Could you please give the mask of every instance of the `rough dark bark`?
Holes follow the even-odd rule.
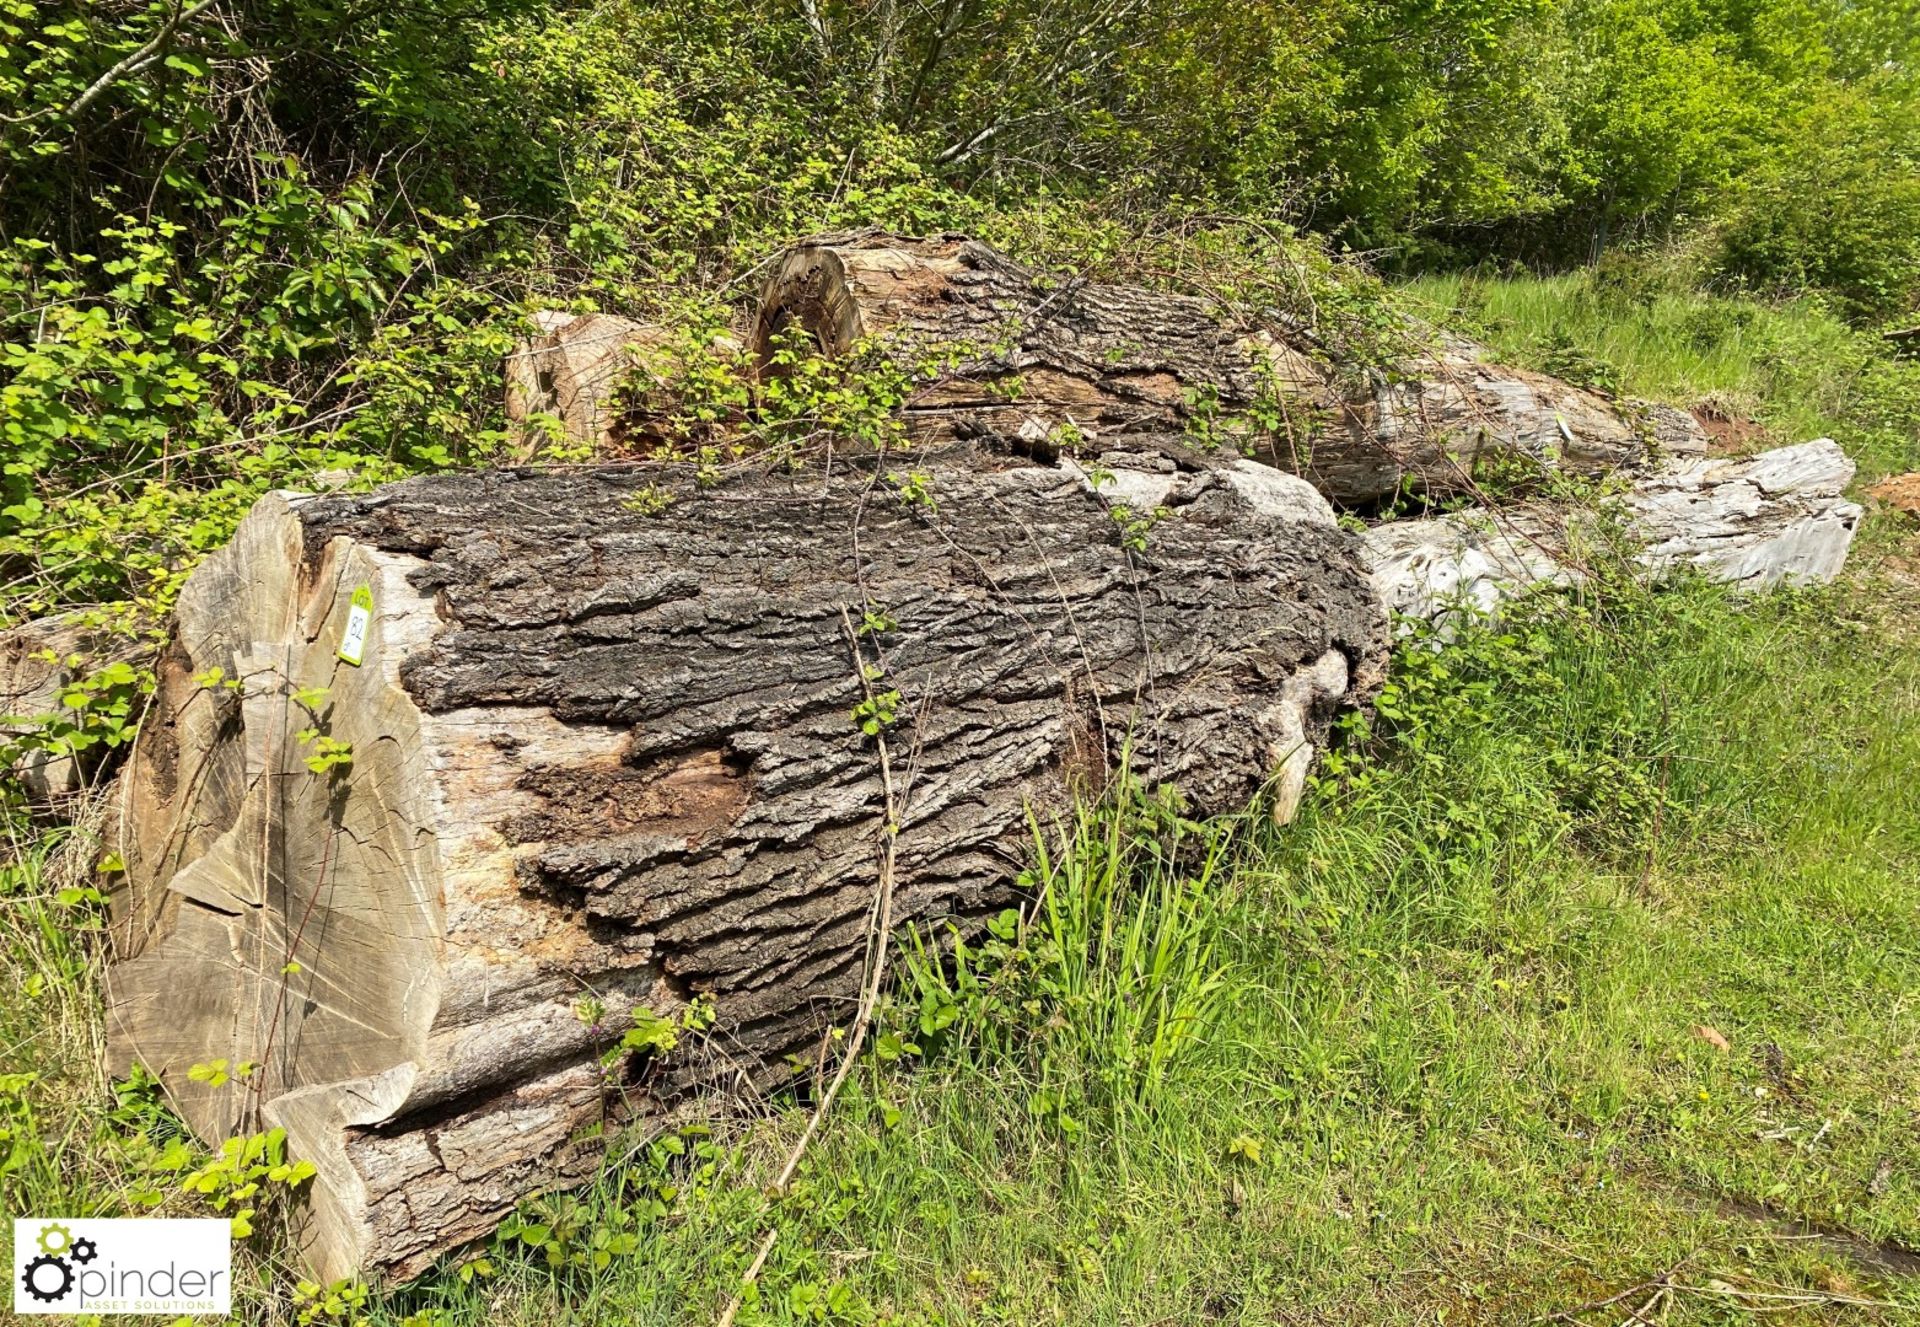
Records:
[[[859,694],[840,607],[884,606],[899,625],[869,642],[903,697],[894,747],[909,766],[893,916],[903,925],[949,916],[970,927],[1013,900],[1029,808],[1050,817],[1104,778],[1126,742],[1143,777],[1176,782],[1202,813],[1241,808],[1278,771],[1277,810],[1287,812],[1332,713],[1377,683],[1386,630],[1354,543],[1306,484],[1248,462],[1185,471],[1153,458],[1108,458],[1115,487],[1167,508],[1139,552],[1078,467],[987,463],[969,453],[922,460],[938,507],[910,504],[862,469],[737,478],[709,491],[652,468],[461,474],[413,480],[365,498],[268,497],[185,587],[157,701],[127,770],[130,857],[108,997],[114,1057],[148,1063],[204,1137],[275,1122],[320,1170],[305,1239],[317,1271],[409,1274],[489,1228],[532,1188],[575,1181],[595,1165],[603,1122],[651,1114],[699,1086],[775,1086],[852,1007],[874,886],[881,793],[873,748],[849,716]],[[603,1076],[598,1056],[636,1007],[669,1016],[699,995],[712,997],[718,1022],[700,1049]],[[343,779],[304,768],[296,687],[327,687],[320,724],[353,750]],[[373,622],[361,668],[335,659],[356,586],[372,590]],[[211,1090],[186,1078],[189,1065],[217,1058],[261,1064],[246,1082]],[[577,1016],[589,994],[607,1007],[598,1028]],[[244,686],[203,685],[210,667]]]
[[[961,346],[962,362],[919,391],[907,408],[909,431],[917,440],[992,437],[1018,452],[1057,449],[1069,426],[1102,448],[1178,439],[1222,442],[1307,478],[1334,501],[1365,505],[1410,484],[1437,492],[1470,490],[1482,457],[1505,451],[1591,475],[1641,462],[1652,443],[1692,451],[1704,442],[1681,412],[1634,404],[1618,407],[1605,397],[1545,376],[1487,363],[1476,347],[1449,337],[1390,373],[1340,365],[1300,333],[1231,321],[1203,299],[1081,280],[1044,279],[964,235],[917,238],[865,232],[817,237],[789,251],[764,290],[752,344],[763,366],[777,337],[796,324],[832,355],[869,340],[913,356],[929,348]],[[1254,416],[1278,416],[1279,428],[1253,427]]]

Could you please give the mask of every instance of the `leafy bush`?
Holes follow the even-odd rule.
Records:
[[[1771,293],[1812,287],[1830,291],[1848,313],[1871,320],[1906,313],[1920,305],[1920,107],[1911,102],[1876,99],[1856,87],[1827,91],[1793,122],[1781,145],[1743,179],[1719,235],[1719,273]]]
[[[266,489],[324,469],[344,469],[367,480],[485,458],[501,439],[494,383],[513,325],[467,289],[432,274],[477,222],[427,215],[405,233],[378,226],[364,183],[330,197],[287,168],[258,203],[206,200],[217,219],[217,246],[193,251],[176,223],[125,216],[101,233],[98,251],[63,251],[37,239],[17,239],[0,254],[0,325],[11,337],[0,349],[0,431],[9,457],[0,469],[0,564],[15,570],[2,611],[31,614],[61,603],[139,599],[163,608],[193,557],[222,542],[252,499]]]

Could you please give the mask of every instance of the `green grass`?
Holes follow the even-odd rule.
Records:
[[[1497,277],[1468,273],[1425,277],[1400,287],[1411,309],[1431,321],[1455,326],[1481,339],[1508,361],[1578,377],[1582,366],[1598,376],[1598,385],[1687,407],[1703,403],[1763,424],[1768,442],[1784,445],[1826,435],[1842,442],[1870,477],[1920,464],[1914,436],[1920,421],[1920,367],[1888,361],[1876,336],[1851,328],[1811,296],[1776,303],[1709,293],[1661,276],[1653,266],[1624,266],[1543,277]]]
[[[1638,604],[1618,620],[1550,624],[1536,646],[1459,649],[1411,713],[1434,730],[1315,802],[1302,822],[1251,847],[1234,892],[1229,997],[1200,1054],[1169,1077],[1151,1133],[1090,1128],[1066,1144],[1021,1116],[1026,1061],[936,1067],[898,1087],[905,1121],[889,1135],[859,1117],[843,1120],[815,1173],[859,1176],[867,1199],[833,1246],[875,1254],[846,1273],[872,1300],[964,1321],[1357,1321],[1509,1320],[1603,1296],[1680,1265],[1692,1284],[1862,1286],[1871,1278],[1840,1251],[1718,1207],[1737,1198],[1862,1240],[1920,1244],[1920,1151],[1915,1135],[1920,1039],[1911,1004],[1920,985],[1920,801],[1902,773],[1920,753],[1920,675],[1910,650],[1866,624],[1835,632],[1839,596],[1779,602],[1744,615],[1701,589]],[[1725,1297],[1681,1295],[1670,1321],[1719,1321]],[[1711,1025],[1732,1044],[1723,1054],[1690,1032]],[[1234,1153],[1237,1138],[1257,1140],[1258,1164]]]
[[[1137,825],[1107,838],[1097,817],[1052,873],[1082,916],[1028,930],[1025,960],[975,958],[992,999],[958,999],[960,1021],[923,1043],[925,1064],[863,1069],[783,1206],[762,1302],[768,1320],[1069,1323],[1510,1321],[1604,1297],[1677,1267],[1667,1322],[1729,1322],[1755,1304],[1722,1290],[1823,1295],[1799,1320],[1844,1322],[1865,1313],[1830,1296],[1920,1302],[1920,1287],[1874,1267],[1876,1245],[1920,1248],[1920,760],[1920,658],[1905,625],[1920,601],[1893,583],[1777,597],[1742,609],[1708,586],[1624,597],[1403,656],[1385,706],[1392,734],[1357,744],[1288,830],[1250,825],[1204,892],[1166,889],[1172,868]],[[677,1176],[669,1214],[642,1221],[640,1251],[596,1276],[553,1280],[534,1258],[503,1252],[496,1276],[465,1284],[449,1272],[366,1307],[377,1322],[437,1307],[448,1322],[700,1322],[714,1319],[749,1255],[764,1181],[800,1122],[793,1107],[694,1142],[706,1155],[639,1164],[582,1209],[589,1224]],[[8,1209],[117,1207],[114,1186],[138,1179],[142,1117],[118,1124],[83,1057],[92,1025],[91,968],[45,920],[62,907],[43,890],[4,901],[11,988],[45,974],[38,997],[8,1004],[6,1043],[38,1071],[48,1153],[6,1179]],[[1225,984],[1178,1051],[1116,1093],[1101,1087],[1117,1046],[1146,1047],[1159,1035],[1137,1011],[1208,978]],[[1207,973],[1155,963],[1134,926],[1214,947]],[[1079,968],[1047,938],[1113,925],[1112,960]],[[284,1319],[280,1272],[249,1316]],[[911,1037],[919,997],[907,986],[896,1019]],[[1038,1094],[1063,1088],[1071,1127]],[[1725,1035],[1724,1053],[1691,1031],[1699,1024]]]
[[[1903,1321],[1919,1310],[1920,1185],[1920,589],[1901,575],[1912,529],[1881,513],[1843,583],[1739,604],[1711,586],[1604,584],[1445,645],[1404,645],[1372,733],[1353,731],[1289,828],[1252,819],[1202,832],[1145,798],[1045,829],[1034,918],[973,953],[960,977],[906,955],[884,1028],[919,1052],[863,1062],[774,1217],[781,1234],[743,1323],[1514,1323],[1632,1293],[1577,1320],[1615,1325],[1641,1306],[1663,1323]],[[557,1275],[522,1241],[502,1241],[483,1276],[447,1269],[362,1303],[301,1302],[272,1222],[244,1246],[242,1318],[259,1323],[710,1324],[736,1290],[764,1222],[762,1191],[805,1121],[802,1103],[714,1104],[711,1129],[645,1141],[590,1194],[543,1205],[543,1224],[634,1231],[639,1249],[598,1272]],[[17,840],[0,880],[0,1075],[0,1168],[0,1215],[203,1211],[182,1191],[172,1122],[147,1092],[114,1093],[98,1072],[100,920],[85,831]],[[1741,337],[1682,337],[1688,319],[1728,302],[1672,295],[1626,302],[1581,278],[1414,285],[1436,307],[1466,307],[1498,350],[1522,359],[1549,343],[1613,363],[1626,390],[1673,399],[1748,391],[1773,428],[1838,436],[1880,469],[1913,464],[1900,375],[1837,324],[1810,308],[1748,305]]]

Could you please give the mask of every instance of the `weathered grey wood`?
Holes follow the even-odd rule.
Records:
[[[1114,487],[1167,510],[1133,552],[1104,492],[1078,467],[991,462],[965,451],[912,463],[931,475],[936,508],[909,504],[861,468],[735,478],[711,490],[649,468],[455,474],[413,480],[364,498],[269,496],[184,588],[159,691],[128,768],[129,862],[107,991],[113,1056],[148,1063],[204,1138],[276,1122],[319,1171],[304,1237],[316,1271],[409,1274],[489,1228],[534,1187],[576,1181],[598,1161],[602,1124],[657,1113],[691,1089],[775,1086],[852,1010],[874,882],[881,793],[873,749],[849,717],[859,695],[840,607],[885,606],[899,625],[873,640],[904,703],[893,743],[908,767],[893,916],[903,925],[952,916],[968,928],[1013,900],[1029,808],[1050,817],[1099,784],[1126,743],[1144,778],[1176,781],[1200,812],[1239,809],[1278,771],[1277,809],[1288,811],[1332,713],[1378,683],[1386,633],[1354,541],[1305,483],[1248,462],[1194,469],[1155,455],[1105,457]],[[664,1062],[627,1062],[603,1078],[598,1057],[638,1006],[670,1016],[700,995],[715,1002],[713,1035]],[[327,687],[320,723],[354,755],[343,779],[304,768],[298,687]],[[356,585],[376,605],[363,666],[335,659]],[[213,1089],[187,1079],[192,1063],[258,1061],[246,1082]],[[656,484],[676,497],[663,512],[634,499]],[[595,1027],[578,1016],[589,995],[608,1011]]]
[[[1747,590],[1826,581],[1840,574],[1863,509],[1843,496],[1856,471],[1853,461],[1829,438],[1736,459],[1675,459],[1657,467],[1608,504],[1637,547],[1630,555],[1656,576],[1683,566]],[[1422,520],[1383,523],[1367,533],[1365,543],[1376,589],[1390,612],[1439,621],[1462,606],[1488,614],[1504,600],[1537,586],[1570,584],[1578,577],[1577,558],[1569,553],[1591,511],[1536,502],[1501,511],[1471,509]]]
[[[1501,602],[1543,585],[1571,585],[1575,575],[1564,562],[1564,513],[1532,507],[1495,512],[1476,508],[1421,519],[1384,522],[1368,531],[1364,540],[1377,592],[1390,613],[1445,624],[1457,613],[1486,616],[1495,615]]]
[[[1647,546],[1641,558],[1653,569],[1692,565],[1714,579],[1756,589],[1828,581],[1841,571],[1863,510],[1844,496],[1857,467],[1835,441],[1823,438],[1738,459],[1697,459],[1669,464],[1640,479],[1623,499],[1630,527]]]
[[[1042,278],[978,242],[953,234],[922,238],[863,232],[818,237],[789,250],[764,289],[752,343],[764,365],[777,338],[797,325],[830,355],[875,342],[911,359],[940,347],[963,347],[962,361],[917,391],[905,410],[910,434],[918,440],[990,437],[1015,452],[1054,448],[1073,430],[1102,448],[1181,439],[1247,447],[1257,458],[1304,476],[1337,502],[1364,504],[1389,496],[1408,483],[1435,492],[1471,491],[1484,457],[1503,452],[1591,475],[1641,464],[1652,444],[1669,452],[1697,452],[1705,443],[1697,424],[1682,412],[1641,403],[1622,404],[1547,376],[1488,363],[1479,347],[1437,334],[1431,350],[1387,373],[1337,363],[1300,331],[1238,323],[1202,299],[1098,282]],[[1278,414],[1283,424],[1275,434],[1257,433],[1245,422],[1253,411]]]
[[[0,631],[0,740],[11,734],[40,729],[46,719],[62,714],[61,695],[71,686],[113,664],[137,661],[151,649],[131,622],[115,632],[100,624],[93,613],[78,611],[19,624]],[[0,771],[15,780],[31,807],[52,808],[86,788],[92,765],[65,754],[36,749],[19,758],[12,768]]]

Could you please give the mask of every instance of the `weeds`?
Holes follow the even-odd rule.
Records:
[[[1187,1315],[1198,1302],[1244,1322],[1290,1313],[1322,1321],[1506,1320],[1610,1295],[1691,1257],[1698,1284],[1791,1284],[1818,1321],[1828,1284],[1911,1298],[1846,1250],[1920,1242],[1911,1085],[1920,1056],[1909,1003],[1920,982],[1920,796],[1908,774],[1920,753],[1920,674],[1896,629],[1913,591],[1830,588],[1735,606],[1715,587],[1690,583],[1657,592],[1595,584],[1584,603],[1402,645],[1378,723],[1352,726],[1291,828],[1193,825],[1174,802],[1129,785],[1060,826],[1035,827],[1031,904],[941,963],[923,935],[886,1023],[772,1219],[781,1233],[739,1321],[770,1323],[1114,1322]],[[767,1210],[761,1192],[804,1122],[795,1107],[633,1147],[596,1188],[528,1206],[491,1246],[400,1291],[318,1287],[299,1304],[256,1289],[243,1302],[249,1320],[440,1324],[709,1321],[736,1288]],[[185,1142],[137,1081],[114,1093],[96,1077],[95,904],[58,902],[82,856],[54,842],[22,853],[1,907],[10,984],[42,992],[0,1014],[21,1066],[8,1066],[5,1201],[11,1211],[184,1211]],[[1837,1245],[1777,1240],[1725,1196],[1837,1233]],[[1676,1299],[1672,1322],[1713,1321],[1696,1295]]]
[[[1785,1294],[1804,1321],[1843,1321],[1866,1301],[1917,1302],[1884,1266],[1920,1243],[1914,993],[1920,986],[1920,668],[1912,650],[1912,583],[1871,579],[1740,603],[1700,582],[1653,591],[1599,567],[1576,594],[1516,606],[1503,621],[1403,639],[1373,721],[1349,720],[1291,827],[1192,824],[1173,799],[1126,783],[1060,825],[1034,826],[1030,903],[964,946],[933,932],[908,947],[905,980],[810,1154],[771,1214],[763,1193],[806,1123],[802,1104],[616,1146],[622,1161],[585,1192],[530,1202],[493,1241],[404,1288],[297,1285],[273,1221],[243,1245],[245,1321],[429,1326],[710,1322],[737,1289],[765,1220],[779,1233],[740,1322],[805,1323],[1518,1320],[1670,1282],[1668,1321],[1710,1323]],[[148,1078],[104,1079],[97,979],[105,920],[97,828],[49,831],[20,821],[0,874],[0,1047],[0,1210],[98,1215],[207,1211],[187,1182],[223,1164],[188,1141]],[[1811,308],[1602,289],[1569,278],[1484,287],[1473,298],[1490,336],[1523,349],[1560,326],[1573,347],[1614,364],[1626,392],[1741,396],[1783,430],[1796,418],[1865,438],[1871,467],[1913,457],[1908,381]],[[101,711],[101,745],[121,730],[120,682],[74,713]],[[266,1142],[233,1155],[274,1182]],[[666,1032],[640,1019],[633,1035],[651,1046]]]
[[[1098,1115],[1099,1134],[1123,1148],[1129,1132],[1147,1126],[1166,1104],[1164,1090],[1170,1066],[1204,1042],[1232,980],[1218,953],[1220,921],[1229,903],[1230,825],[1200,825],[1183,816],[1177,797],[1124,780],[1097,805],[1082,805],[1069,822],[1050,833],[1033,823],[1034,866],[1021,877],[1036,898],[1028,912],[1010,910],[991,921],[986,939],[975,947],[950,931],[950,951],[931,937],[913,937],[904,986],[912,1030],[933,1054],[972,1055],[1019,1076],[1030,1112],[1071,1142],[1084,1134],[1088,1115]]]
[[[1414,307],[1484,337],[1501,357],[1612,391],[1690,406],[1706,402],[1723,414],[1752,414],[1765,429],[1767,441],[1778,446],[1825,436],[1837,438],[1869,476],[1920,465],[1920,365],[1888,359],[1876,336],[1850,328],[1812,296],[1774,302],[1703,292],[1654,261],[1616,262],[1600,272],[1504,279],[1468,274],[1422,278],[1403,288]]]

